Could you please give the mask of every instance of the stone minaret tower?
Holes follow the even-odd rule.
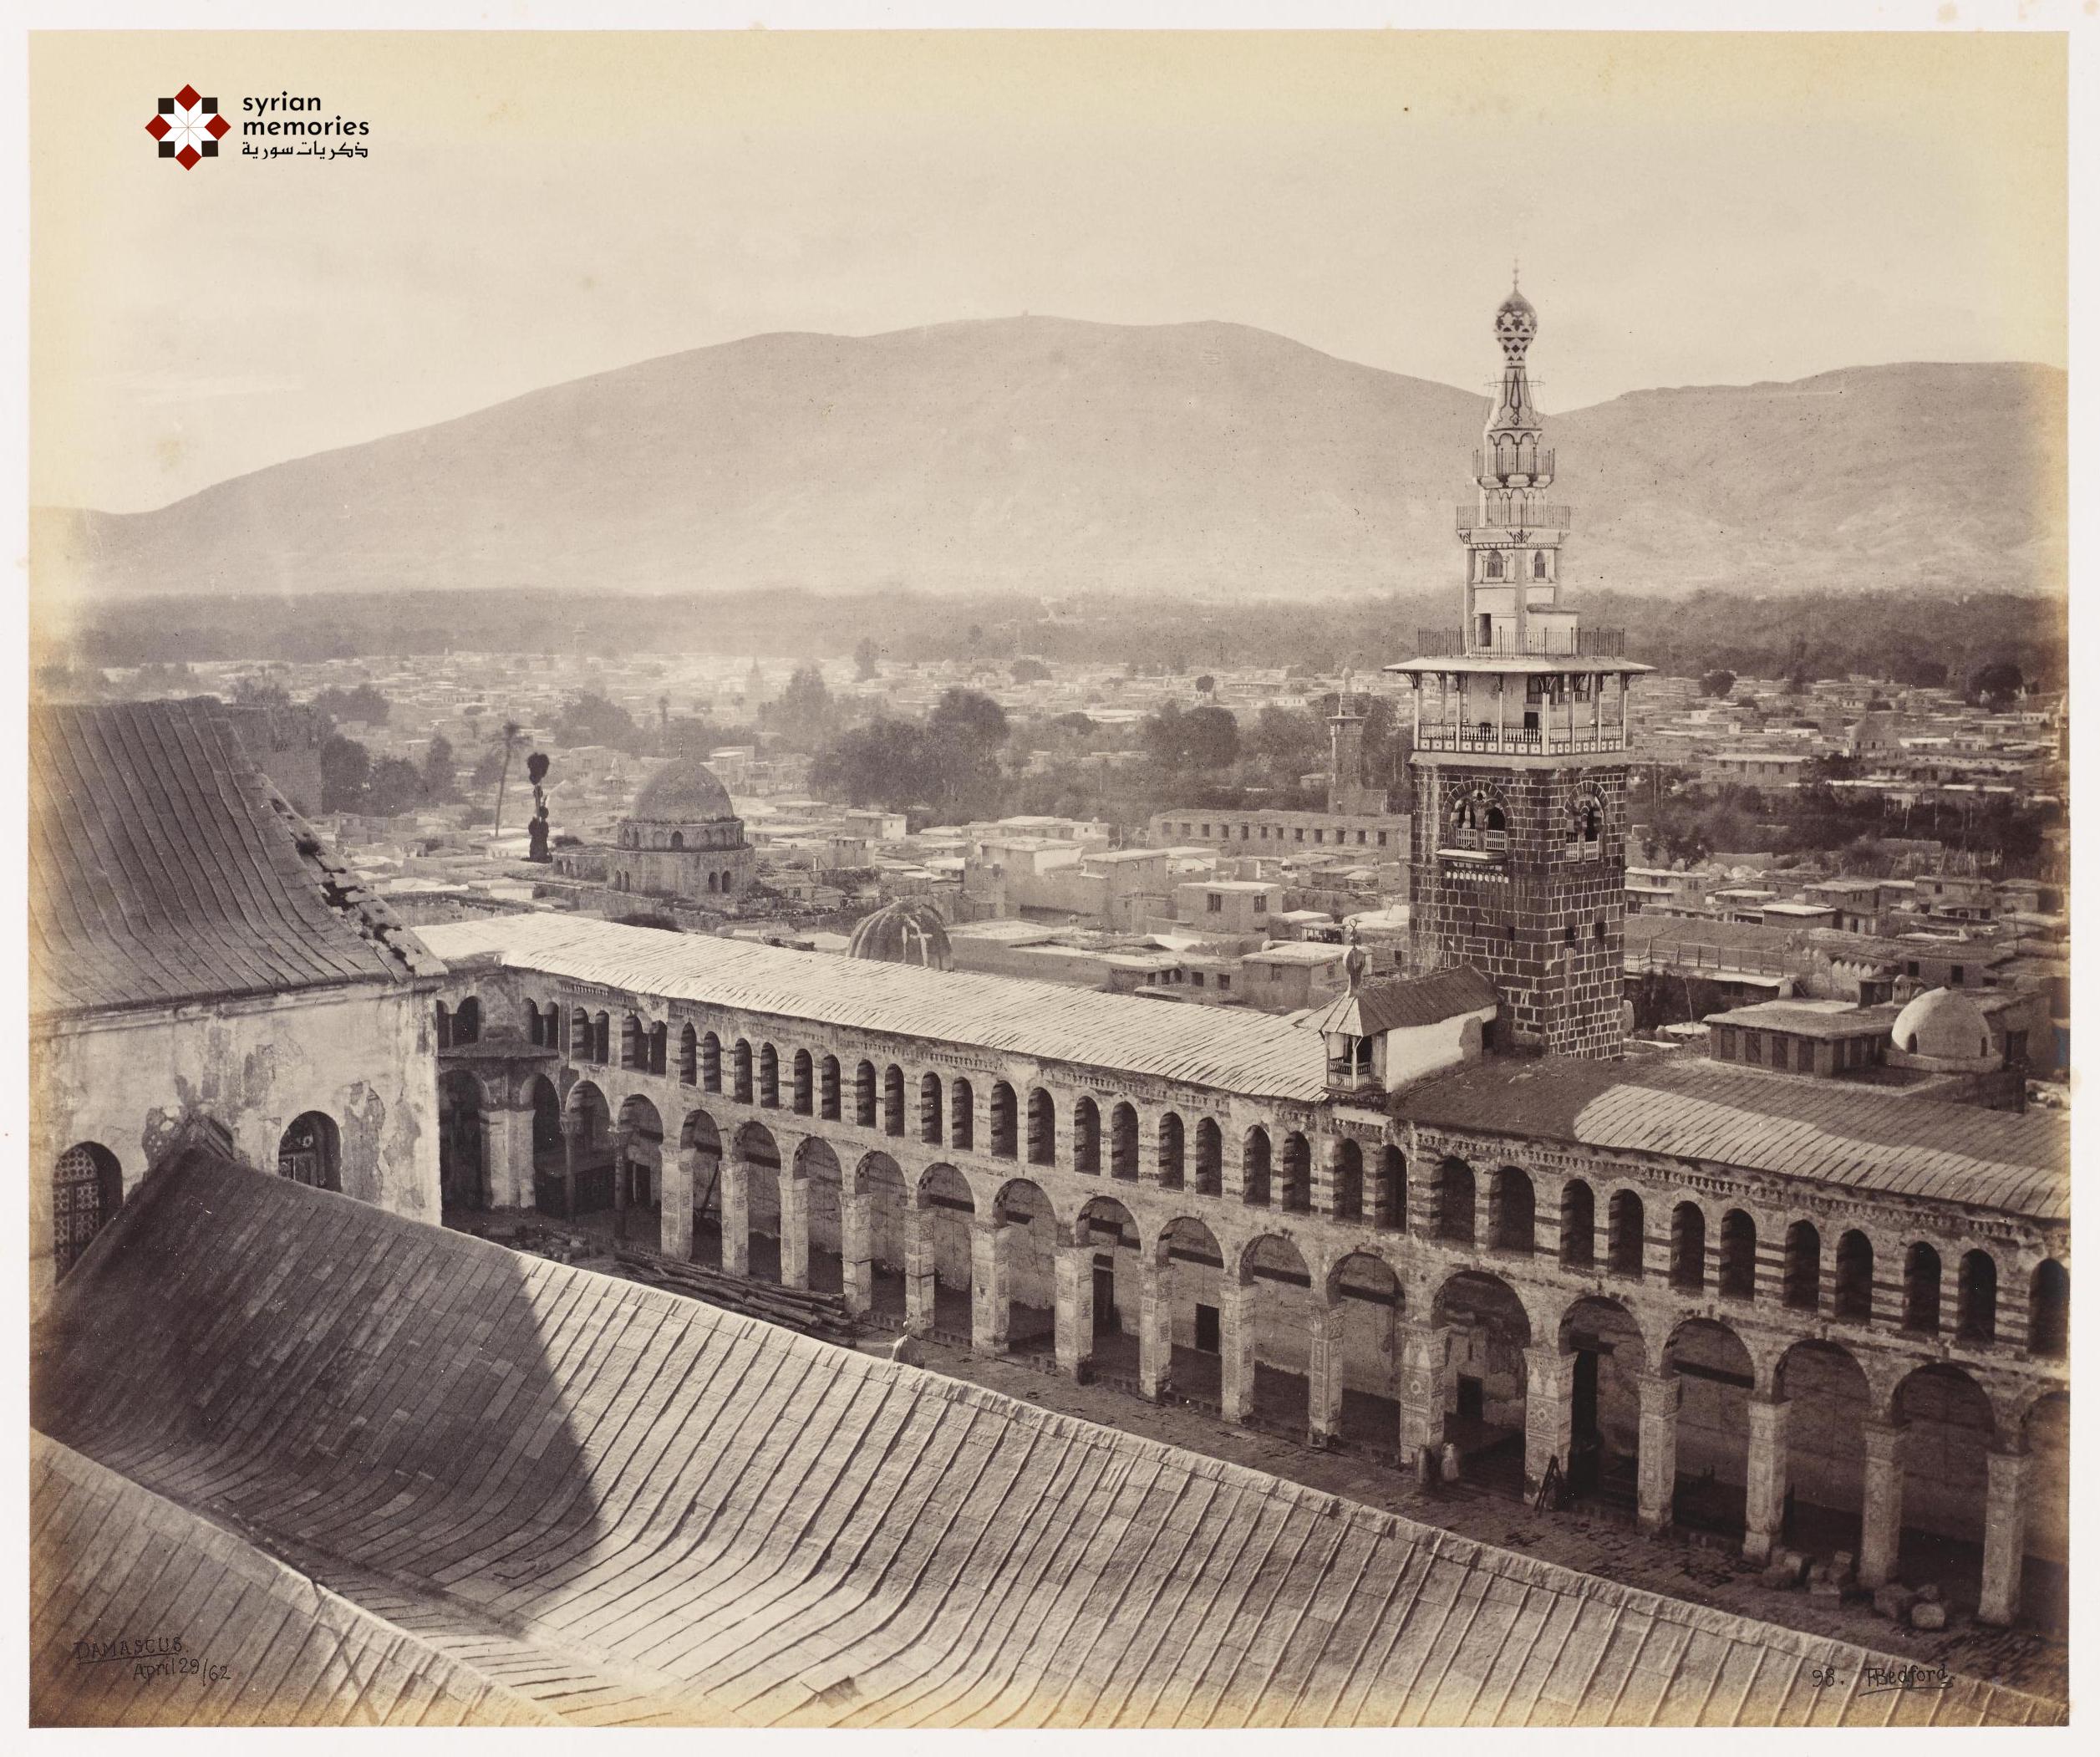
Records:
[[[1571,508],[1541,499],[1554,473],[1527,374],[1526,353],[1538,328],[1536,311],[1514,288],[1494,316],[1503,359],[1501,382],[1475,462],[1475,493],[1457,509],[1456,530],[1467,557],[1461,628],[1420,634],[1417,658],[1386,668],[1407,677],[1416,710],[1411,891],[1413,962],[1421,970],[1469,964],[1491,979],[1503,1003],[1497,1030],[1508,1045],[1563,1054],[1614,1057],[1623,1049],[1623,940],[1628,686],[1648,666],[1625,660],[1618,632],[1584,630],[1559,598],[1559,549],[1572,524]]]

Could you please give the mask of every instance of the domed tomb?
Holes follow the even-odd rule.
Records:
[[[1929,1066],[1950,1068],[1973,1068],[1994,1065],[1990,1026],[1981,1008],[1965,993],[1943,986],[1916,996],[1899,1014],[1891,1030],[1892,1045],[1902,1055]]]
[[[952,950],[944,921],[931,904],[900,899],[863,918],[856,926],[849,941],[849,958],[910,964],[945,970],[952,968]]]
[[[754,858],[741,818],[737,816],[727,790],[710,769],[697,759],[682,757],[660,770],[643,786],[627,816],[621,820],[608,864],[608,882],[615,890],[707,903],[740,894],[750,884]]]

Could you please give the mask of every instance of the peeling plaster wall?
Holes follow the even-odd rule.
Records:
[[[119,1162],[127,1196],[156,1159],[187,1128],[206,1121],[225,1130],[242,1160],[272,1170],[286,1125],[307,1111],[325,1113],[338,1126],[342,1190],[399,1214],[435,1223],[440,1218],[434,1010],[422,992],[390,987],[347,991],[338,996],[295,996],[262,1004],[117,1017],[41,1033],[33,1040],[30,1174],[29,1179],[32,1310],[40,1311],[53,1285],[51,1169],[58,1154],[78,1143],[98,1142]]]

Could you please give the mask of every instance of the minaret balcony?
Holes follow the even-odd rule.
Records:
[[[1564,532],[1572,527],[1572,505],[1535,502],[1492,502],[1485,507],[1468,502],[1455,506],[1456,528],[1462,538],[1480,534],[1492,537],[1507,533],[1555,532]]]
[[[1482,722],[1465,726],[1424,723],[1413,746],[1417,752],[1467,756],[1528,756],[1609,754],[1626,750],[1625,736],[1618,725],[1609,723],[1599,728],[1579,726],[1572,734],[1561,726],[1551,730],[1518,726],[1500,728],[1492,722]]]
[[[1495,618],[1490,639],[1469,639],[1466,631],[1449,629],[1417,630],[1416,654],[1423,658],[1621,657],[1627,651],[1625,629],[1605,628],[1586,629],[1568,627],[1573,614],[1564,613],[1561,620],[1547,621],[1543,609],[1533,613],[1543,619],[1528,622],[1521,644],[1509,619]]]
[[[1501,443],[1490,448],[1475,448],[1472,472],[1477,481],[1491,489],[1497,485],[1508,488],[1543,487],[1552,481],[1555,470],[1554,450],[1528,441]]]

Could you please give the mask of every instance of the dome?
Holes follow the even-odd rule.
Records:
[[[1892,1042],[1897,1050],[1927,1059],[1967,1062],[1991,1057],[1991,1051],[1989,1026],[1982,1011],[1968,996],[1953,989],[1942,987],[1921,994],[1907,1004],[1898,1016],[1891,1031]]]
[[[952,967],[952,953],[946,927],[936,909],[924,902],[898,899],[867,916],[856,925],[849,942],[847,956],[856,959],[915,965],[943,970]]]
[[[695,759],[682,759],[662,769],[643,787],[628,815],[627,822],[677,825],[710,823],[734,818],[735,815],[726,789],[707,766]]]
[[[1493,329],[1508,361],[1519,360],[1538,331],[1537,311],[1513,286],[1511,293],[1496,310]]]

